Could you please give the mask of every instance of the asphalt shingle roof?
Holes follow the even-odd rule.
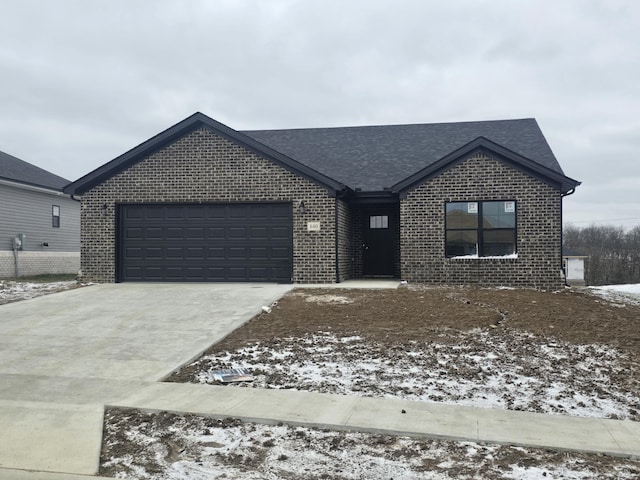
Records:
[[[513,120],[352,127],[250,131],[243,131],[242,133],[303,164],[354,189],[359,188],[365,191],[379,191],[394,185],[479,137],[484,137],[537,163],[565,175],[534,118]]]
[[[43,187],[60,191],[70,182],[66,179],[56,175],[20,159],[0,151],[0,178],[14,182]]]

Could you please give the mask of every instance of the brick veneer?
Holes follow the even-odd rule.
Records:
[[[353,209],[344,201],[340,199],[336,199],[337,211],[338,236],[337,247],[338,257],[339,281],[347,280],[354,277],[354,268],[353,264],[354,258],[354,247],[353,234],[354,226]]]
[[[84,279],[97,282],[115,282],[116,242],[116,204],[121,203],[204,203],[258,201],[285,201],[293,203],[293,282],[335,282],[335,209],[336,199],[331,197],[326,189],[275,164],[218,135],[204,126],[188,134],[100,184],[82,195],[81,222],[81,268]],[[307,221],[320,221],[321,232],[307,232]],[[306,213],[300,213],[297,206],[304,200]]]
[[[504,285],[551,290],[562,287],[561,268],[561,194],[559,190],[481,152],[475,154],[411,191],[401,202],[401,272],[403,280],[433,284],[467,284],[483,286],[493,286]],[[446,201],[504,200],[517,200],[517,258],[507,259],[464,259],[446,258],[444,252],[444,237],[445,233],[444,212]]]

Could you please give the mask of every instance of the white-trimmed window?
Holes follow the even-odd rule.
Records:
[[[57,228],[61,227],[60,226],[60,206],[56,205],[52,205],[52,227]]]
[[[516,221],[516,202],[508,200],[494,201],[451,202],[445,203],[445,257],[474,256],[483,257],[512,255],[516,253],[516,240],[517,236]]]

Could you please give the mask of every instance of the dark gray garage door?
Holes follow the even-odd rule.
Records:
[[[237,204],[176,204],[122,205],[119,210],[118,280],[125,281],[263,282],[290,282],[292,278],[292,206],[287,203],[241,203]]]

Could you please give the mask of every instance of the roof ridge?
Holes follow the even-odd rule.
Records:
[[[255,129],[237,130],[245,134],[253,132],[273,132],[296,131],[344,130],[351,129],[382,128],[414,127],[419,126],[454,125],[475,124],[502,123],[510,122],[529,121],[537,122],[535,117],[527,117],[523,118],[503,119],[488,120],[439,122],[425,123],[410,123],[388,124],[351,125],[323,127],[303,127],[287,128],[265,129]]]

